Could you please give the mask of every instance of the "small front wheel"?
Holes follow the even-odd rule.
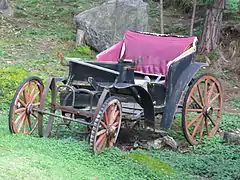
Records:
[[[107,99],[102,105],[98,114],[95,120],[91,131],[90,140],[90,146],[92,146],[94,153],[98,153],[99,152],[105,147],[112,147],[116,141],[118,136],[121,125],[122,113],[122,107],[120,102],[116,97],[112,96]]]
[[[196,145],[202,141],[203,136],[214,136],[218,132],[220,124],[223,100],[223,94],[221,85],[217,78],[210,74],[206,73],[201,75],[195,79],[187,91],[184,101],[183,105],[182,116],[182,127],[184,135],[188,142],[192,145]]]
[[[17,90],[14,96],[10,106],[9,117],[9,129],[11,133],[31,134],[36,128],[38,124],[38,114],[34,112],[33,108],[38,108],[40,104],[40,99],[42,95],[43,89],[43,85],[41,79],[37,77],[32,76],[23,81],[22,83]]]

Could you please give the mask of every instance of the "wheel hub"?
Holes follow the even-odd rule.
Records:
[[[207,106],[203,108],[203,113],[206,117],[206,115],[211,115],[213,112],[213,107],[207,107]]]
[[[26,108],[26,112],[28,115],[31,114],[32,110],[32,104],[30,103],[28,104],[27,104]]]
[[[114,135],[115,131],[115,130],[114,126],[110,125],[108,125],[106,129],[106,134],[109,135]]]

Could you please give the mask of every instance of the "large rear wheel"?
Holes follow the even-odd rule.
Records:
[[[17,90],[14,96],[10,106],[9,117],[9,129],[11,133],[32,134],[33,132],[36,128],[38,124],[38,114],[32,109],[37,108],[38,108],[40,104],[40,99],[42,95],[43,89],[43,85],[41,79],[37,77],[32,76],[23,81],[22,83]]]
[[[185,97],[183,105],[182,116],[182,127],[184,135],[188,142],[192,145],[196,145],[202,141],[203,136],[214,136],[218,132],[220,124],[222,109],[222,103],[223,95],[222,88],[220,83],[214,75],[206,73],[208,74],[203,74],[196,78],[187,91]]]

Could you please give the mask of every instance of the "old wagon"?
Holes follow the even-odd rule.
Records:
[[[105,147],[110,147],[115,144],[121,127],[121,122],[126,119],[133,121],[144,120],[145,126],[150,126],[154,124],[156,115],[162,115],[160,127],[170,129],[176,113],[182,113],[182,129],[187,141],[193,145],[200,143],[204,136],[213,136],[218,132],[221,118],[222,104],[222,89],[220,83],[216,77],[209,73],[197,74],[201,68],[208,66],[208,64],[194,61],[196,51],[197,37],[191,37],[168,35],[164,35],[142,32],[127,31],[124,35],[124,39],[98,55],[95,61],[85,61],[75,58],[65,58],[69,70],[69,74],[67,78],[49,77],[44,86],[42,80],[38,77],[29,77],[21,84],[16,92],[11,104],[9,115],[9,128],[12,133],[32,134],[37,127],[39,135],[47,137],[51,135],[53,123],[56,119],[60,119],[60,124],[64,124],[68,126],[70,122],[78,122],[89,127],[89,142],[94,152],[99,152]],[[51,101],[49,107],[47,100]]]

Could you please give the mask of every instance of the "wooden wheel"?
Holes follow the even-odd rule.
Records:
[[[109,97],[104,103],[100,109],[100,110],[94,122],[94,126],[92,128],[90,138],[90,145],[92,146],[94,153],[98,153],[99,152],[105,147],[109,147],[113,146],[117,139],[121,124],[122,114],[122,109],[120,101],[115,97]]]
[[[38,117],[37,113],[35,113],[33,109],[39,107],[40,103],[40,97],[42,96],[43,88],[42,80],[37,77],[29,77],[20,85],[15,94],[12,101],[10,106],[9,119],[9,129],[11,133],[31,134],[36,128],[38,124]]]
[[[195,145],[202,141],[203,136],[214,136],[218,132],[219,128],[219,124],[221,119],[222,107],[222,100],[223,96],[222,89],[220,82],[213,75],[209,74],[202,74],[195,80],[189,88],[186,94],[184,101],[182,115],[182,127],[184,135],[187,140],[191,145]]]

